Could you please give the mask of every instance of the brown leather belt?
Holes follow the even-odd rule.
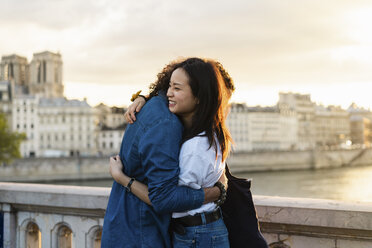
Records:
[[[218,209],[212,212],[197,214],[193,216],[190,215],[188,216],[177,218],[172,218],[172,222],[179,224],[185,227],[188,227],[202,225],[203,223],[202,219],[202,215],[206,216],[205,217],[205,224],[207,224],[215,221],[221,218],[221,211],[219,207]]]

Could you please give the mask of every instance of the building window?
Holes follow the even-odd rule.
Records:
[[[72,246],[72,233],[71,229],[66,226],[61,226],[58,231],[57,238],[58,236],[58,248],[71,248]]]
[[[96,248],[100,248],[101,247],[101,243],[102,229],[101,229],[97,231],[94,238],[94,244],[93,242],[94,246],[92,247]]]
[[[58,72],[58,63],[54,63],[54,71],[55,83],[59,83]]]
[[[46,79],[46,75],[47,69],[46,68],[47,66],[46,61],[43,61],[43,82],[44,82],[48,81]]]
[[[13,80],[14,76],[14,70],[13,63],[10,63],[9,69],[10,73],[9,72],[10,76],[9,74],[10,78],[12,78]]]
[[[30,247],[41,248],[41,233],[37,224],[33,223],[29,223],[27,226],[26,231],[26,247]]]
[[[37,62],[36,63],[37,77],[37,82],[40,83],[41,83],[41,65],[39,61]]]
[[[5,64],[4,67],[4,78],[2,79],[7,80],[8,80],[9,72],[9,68],[8,64]]]

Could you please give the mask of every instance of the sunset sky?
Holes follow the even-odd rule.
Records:
[[[249,105],[271,105],[277,103],[279,91],[311,94],[313,101],[318,103],[340,105],[345,108],[354,102],[363,107],[372,108],[372,2],[359,0],[293,0],[289,1],[267,0],[233,1],[207,0],[164,1],[104,0],[89,1],[85,0],[0,0],[0,56],[16,54],[32,59],[32,54],[47,50],[61,53],[64,64],[65,95],[69,98],[88,98],[88,102],[93,105],[102,102],[112,105],[128,105],[131,94],[140,89],[146,93],[149,84],[155,80],[156,75],[164,65],[175,58],[195,56],[217,59],[225,66],[234,80],[237,88],[233,101],[245,102]]]

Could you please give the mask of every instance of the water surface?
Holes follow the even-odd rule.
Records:
[[[348,201],[353,201],[372,202],[372,165],[363,167],[347,167],[331,169],[292,171],[266,172],[245,173],[233,174],[239,177],[252,178],[252,193],[258,195],[293,197],[315,198],[341,200]],[[90,186],[111,187],[113,180],[95,180],[93,181],[83,181],[61,182],[55,184]]]

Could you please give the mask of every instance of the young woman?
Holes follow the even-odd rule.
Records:
[[[167,94],[169,105],[169,110],[180,118],[184,126],[183,141],[179,157],[180,174],[179,179],[179,185],[185,186],[197,189],[214,186],[224,171],[226,157],[229,153],[231,138],[225,124],[228,101],[234,88],[232,81],[219,63],[209,60],[204,60],[197,58],[190,58],[181,62],[168,65],[162,73],[165,78],[170,78],[164,83],[169,83]],[[221,216],[221,212],[217,203],[206,203],[199,208],[183,212],[177,212],[172,214],[173,247],[211,247],[229,247],[227,230]],[[110,171],[115,181],[126,186],[132,180],[122,172],[122,164],[117,156],[110,159]],[[146,185],[137,182],[131,186],[132,193],[151,206]]]

